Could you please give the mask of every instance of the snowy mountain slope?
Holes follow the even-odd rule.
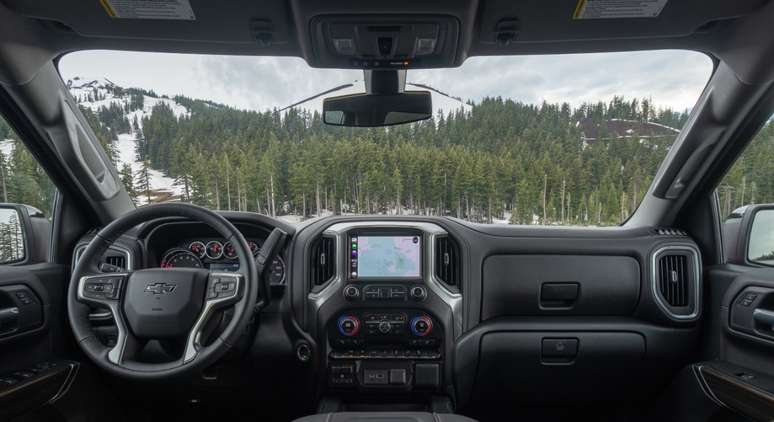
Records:
[[[96,113],[103,107],[107,108],[114,104],[126,109],[130,109],[131,95],[106,78],[88,78],[76,77],[66,82],[71,94],[81,107],[89,108]],[[119,133],[113,143],[116,150],[116,167],[120,170],[125,164],[129,165],[135,175],[139,172],[141,165],[137,155],[137,143],[140,135],[132,131],[128,133]],[[172,99],[143,95],[143,104],[142,108],[125,113],[130,124],[136,120],[141,129],[143,118],[150,116],[154,107],[160,103],[165,103],[172,111],[177,118],[190,116],[189,110]],[[174,179],[155,169],[150,169],[149,174],[153,202],[165,200],[178,199],[184,189],[176,183]],[[147,196],[140,195],[136,200],[142,204],[147,202]]]
[[[73,98],[83,107],[97,113],[104,107],[118,106],[125,110],[132,109],[132,93],[124,87],[120,87],[106,78],[75,77],[67,81],[67,85]],[[119,170],[125,165],[129,165],[135,175],[139,172],[141,165],[137,155],[137,144],[141,136],[132,129],[127,133],[118,133],[113,142],[116,152],[116,166]],[[172,111],[177,118],[190,117],[190,111],[184,106],[171,99],[155,96],[148,92],[142,92],[142,108],[124,113],[131,125],[135,120],[142,129],[142,118],[150,116],[154,107],[160,103],[165,103]],[[156,169],[151,169],[150,174],[151,178],[152,202],[176,199],[182,195],[183,188],[171,177]],[[407,88],[413,90],[427,90],[431,93],[434,110],[445,115],[461,110],[467,112],[471,111],[471,106],[442,92],[423,85],[416,85],[409,82]],[[295,106],[313,112],[321,112],[324,98],[331,96],[361,93],[365,91],[364,81],[357,80],[350,84],[320,93],[318,97],[301,103]],[[0,140],[0,152],[6,153],[13,146],[8,142]],[[142,204],[147,202],[147,198],[141,194],[136,200]]]

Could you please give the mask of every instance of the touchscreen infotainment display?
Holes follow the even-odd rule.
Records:
[[[351,255],[350,260],[351,278],[407,278],[415,279],[421,277],[421,237],[417,235],[359,235],[350,237],[351,243],[350,247]]]

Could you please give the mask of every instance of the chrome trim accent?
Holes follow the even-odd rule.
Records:
[[[344,243],[337,232],[329,232],[330,228],[323,231],[323,236],[333,237],[335,240],[335,254],[336,270],[335,274],[319,292],[310,292],[307,299],[311,300],[315,307],[315,310],[319,310],[323,303],[327,301],[331,297],[338,291],[343,282],[342,270],[341,265],[342,257],[340,253]],[[307,277],[304,277],[305,283],[305,289],[308,289],[308,282]],[[308,265],[308,262],[304,264]]]
[[[212,240],[208,242],[207,242],[205,246],[205,256],[213,260],[217,260],[223,257],[224,255],[224,244],[218,240]],[[215,257],[210,255],[209,252],[209,245],[214,243],[220,245],[220,253],[219,255]]]
[[[233,296],[211,299],[205,299],[205,305],[199,317],[194,324],[190,332],[186,341],[186,347],[183,356],[183,364],[190,362],[198,355],[198,351],[201,346],[200,342],[201,330],[209,318],[215,310],[239,300],[243,294],[244,282],[243,274],[226,272],[214,272],[209,275],[207,286],[208,291],[210,287],[210,280],[214,277],[227,277],[234,278],[237,282],[237,287]]]
[[[700,254],[697,248],[684,244],[668,244],[660,247],[651,254],[651,286],[652,294],[658,306],[670,319],[678,321],[691,321],[698,317],[701,307],[701,279]],[[664,303],[657,282],[657,258],[665,252],[670,250],[687,251],[692,252],[693,258],[693,263],[692,267],[694,275],[693,279],[694,295],[694,305],[691,313],[686,315],[673,314],[668,305]]]
[[[66,378],[64,382],[61,387],[54,396],[50,398],[47,404],[51,404],[55,402],[61,398],[69,392],[70,388],[74,382],[79,370],[79,363],[68,363],[68,373]]]
[[[336,275],[320,292],[308,294],[308,298],[311,302],[316,313],[322,307],[324,303],[339,291],[344,283],[347,269],[341,267],[344,260],[344,246],[347,240],[343,238],[349,230],[359,228],[396,228],[420,230],[427,235],[427,245],[424,249],[425,257],[427,261],[427,270],[423,280],[428,287],[451,309],[454,327],[453,331],[456,339],[462,332],[462,294],[450,291],[435,275],[435,240],[439,235],[449,235],[442,227],[434,223],[407,221],[354,221],[334,224],[323,231],[322,235],[336,238]]]
[[[90,313],[88,317],[90,321],[102,321],[112,319],[112,313],[109,311],[105,312],[96,312]]]
[[[127,266],[126,271],[133,272],[133,261],[132,259],[133,255],[129,249],[116,245],[110,245],[107,249],[111,249],[125,255],[127,260],[126,262]],[[73,261],[71,269],[74,270],[84,250],[87,248],[88,244],[83,244],[76,247],[73,256]],[[96,320],[106,320],[108,315],[103,312],[95,312],[89,314],[88,318],[93,321]]]
[[[111,300],[107,299],[103,300],[90,298],[84,296],[83,292],[85,281],[92,278],[117,277],[125,278],[120,287],[119,297],[123,294],[123,290],[126,286],[126,281],[129,273],[105,273],[103,274],[90,275],[80,277],[77,288],[77,297],[82,302],[98,304],[109,308],[117,327],[118,333],[116,340],[116,344],[108,353],[108,360],[112,363],[120,366],[123,359],[123,355],[125,350],[128,330],[119,308],[120,299],[115,299]]]
[[[133,255],[130,250],[122,246],[116,245],[112,245],[107,248],[109,250],[111,249],[125,255],[127,259],[127,266],[126,271],[131,271],[134,269],[133,260]],[[76,247],[73,257],[73,263],[71,268],[74,269],[78,262],[83,251],[87,248],[88,244],[84,244]]]

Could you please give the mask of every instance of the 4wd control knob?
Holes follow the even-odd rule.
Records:
[[[343,293],[345,298],[350,301],[358,299],[360,296],[360,290],[357,286],[351,285],[344,287]]]
[[[337,325],[340,333],[344,336],[350,337],[355,336],[359,333],[360,327],[360,322],[358,318],[354,316],[350,315],[343,315],[338,319],[338,323]]]
[[[427,292],[425,288],[421,286],[415,286],[411,288],[410,293],[411,298],[416,301],[420,301],[424,300],[427,296]]]
[[[386,321],[381,321],[378,326],[378,330],[383,334],[388,334],[391,330],[391,326],[390,322]]]
[[[423,337],[427,335],[432,331],[433,327],[433,322],[431,318],[427,316],[417,316],[412,319],[410,323],[410,328],[412,332],[415,336]]]

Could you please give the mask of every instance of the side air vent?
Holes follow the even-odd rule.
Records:
[[[656,230],[655,228],[655,233],[660,236],[687,236],[687,233],[684,231],[679,229],[669,228],[657,228]]]
[[[688,305],[689,287],[689,271],[687,262],[688,258],[684,255],[664,255],[659,258],[659,291],[667,303],[674,307],[683,307]]]
[[[105,258],[105,263],[123,270],[127,269],[126,268],[126,257],[123,255],[107,255]]]
[[[102,262],[111,266],[115,267],[119,270],[132,270],[129,260],[129,251],[112,246],[111,245],[103,256]],[[85,250],[87,246],[82,244],[77,247],[73,259],[73,267],[74,269],[82,254]]]
[[[668,315],[675,319],[691,319],[697,316],[700,298],[699,261],[698,254],[693,247],[670,246],[661,249],[654,255],[653,270],[654,293],[657,297],[657,302]]]
[[[335,238],[325,236],[321,236],[313,244],[310,257],[310,271],[309,275],[312,286],[319,286],[324,284],[334,277],[336,264],[335,247]]]
[[[454,240],[447,236],[441,236],[436,238],[435,243],[435,256],[434,271],[437,278],[448,286],[454,287],[460,289],[460,279],[461,275],[460,266],[460,258],[459,248]]]

